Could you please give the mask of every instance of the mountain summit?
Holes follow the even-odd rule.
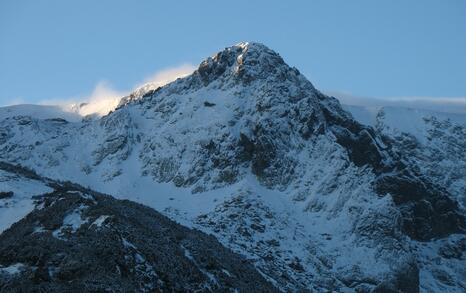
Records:
[[[26,166],[47,177],[75,182],[120,198],[130,199],[149,206],[182,224],[215,235],[223,245],[248,258],[266,280],[281,290],[382,292],[391,291],[416,292],[420,289],[440,291],[466,287],[461,273],[465,268],[463,258],[466,225],[463,206],[458,203],[462,196],[458,186],[439,179],[421,167],[429,158],[410,158],[413,148],[422,148],[404,140],[402,144],[393,136],[357,122],[341,106],[337,99],[321,94],[297,69],[289,67],[277,53],[259,43],[239,43],[204,60],[193,74],[156,89],[148,85],[123,98],[115,111],[97,120],[85,119],[81,122],[20,116],[8,117],[0,122],[0,157],[5,161]],[[443,158],[448,161],[450,154],[445,153]]]
[[[300,75],[298,71],[287,66],[279,54],[271,50],[266,46],[259,43],[240,43],[240,44],[227,48],[202,62],[198,68],[197,73],[202,81],[206,85],[213,81],[220,79],[224,80],[229,78],[233,79],[237,82],[242,82],[245,84],[249,84],[255,81],[268,82],[282,82],[288,79],[294,79]]]

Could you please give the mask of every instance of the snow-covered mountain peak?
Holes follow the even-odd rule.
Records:
[[[128,112],[137,111],[146,119],[150,119],[156,129],[141,130],[141,135],[153,145],[142,153],[148,154],[146,163],[152,166],[147,170],[160,180],[176,180],[180,186],[194,186],[192,190],[203,190],[215,188],[240,180],[251,170],[265,184],[272,186],[288,184],[297,174],[293,170],[299,163],[299,158],[293,157],[307,147],[305,141],[324,133],[327,125],[323,107],[328,111],[337,111],[339,106],[337,101],[318,92],[306,78],[295,69],[288,66],[277,53],[258,43],[243,43],[227,48],[202,62],[197,70],[188,76],[156,89],[136,93],[121,103],[114,116],[123,115]],[[161,153],[155,146],[174,143],[179,150],[178,154],[165,153],[164,159],[152,152]],[[179,154],[192,161],[181,169]],[[161,170],[151,164],[165,164],[176,164],[168,169]],[[342,110],[334,115],[339,116],[344,114]],[[211,162],[213,155],[215,163]]]
[[[176,93],[185,93],[188,91],[196,91],[202,88],[212,88],[224,90],[229,90],[234,88],[243,87],[249,88],[252,91],[260,91],[267,87],[266,91],[273,94],[273,91],[282,90],[289,91],[292,99],[296,99],[304,95],[303,90],[309,93],[317,92],[310,82],[295,68],[288,66],[280,56],[279,54],[260,43],[250,42],[243,42],[227,48],[203,60],[198,67],[191,75],[178,79],[173,82],[161,87],[152,84],[148,84],[136,90],[128,96],[123,98],[120,103],[119,108],[133,101],[136,101],[160,91],[165,91],[171,94]],[[286,94],[282,97],[287,97],[290,95]]]
[[[219,78],[230,78],[236,83],[241,83],[245,85],[249,85],[257,81],[262,82],[266,81],[281,82],[295,79],[300,76],[299,71],[288,66],[284,61],[279,54],[260,43],[250,42],[246,43],[242,43],[226,48],[213,56],[208,58],[201,63],[196,73],[199,74],[205,85]]]
[[[7,162],[24,165],[50,178],[73,181],[122,198],[129,198],[151,206],[180,222],[214,234],[227,246],[250,257],[266,276],[284,291],[310,287],[318,291],[343,291],[347,287],[365,293],[379,287],[382,292],[394,284],[393,291],[414,291],[411,287],[418,287],[419,279],[429,282],[427,288],[436,288],[441,280],[430,281],[428,273],[438,268],[435,262],[426,261],[436,247],[430,245],[433,238],[448,241],[466,232],[466,222],[457,202],[464,190],[464,182],[457,179],[457,172],[448,178],[423,167],[432,158],[416,151],[420,148],[411,140],[398,138],[357,122],[344,110],[336,99],[322,94],[297,70],[287,65],[277,53],[258,43],[239,43],[204,60],[192,74],[161,87],[144,87],[123,99],[116,110],[101,118],[75,123],[59,120],[43,120],[21,117],[0,120],[0,157]],[[434,152],[441,155],[436,162],[464,154],[464,131],[447,125],[452,136],[439,137],[434,127],[430,133],[442,141],[436,144],[449,152]],[[456,260],[447,260],[452,280],[459,280]],[[419,240],[429,244],[422,247]]]

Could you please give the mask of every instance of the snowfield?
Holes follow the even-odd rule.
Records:
[[[10,227],[10,226],[24,217],[34,209],[34,203],[33,196],[44,194],[53,190],[47,186],[42,182],[35,180],[13,175],[2,170],[0,170],[0,194],[11,193],[11,196],[0,196],[0,233]]]

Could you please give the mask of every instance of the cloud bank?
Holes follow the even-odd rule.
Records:
[[[327,91],[326,94],[336,97],[342,104],[378,108],[387,106],[420,109],[439,112],[466,114],[466,97],[458,97],[454,98],[450,97],[402,97],[380,98],[363,97],[335,91]]]

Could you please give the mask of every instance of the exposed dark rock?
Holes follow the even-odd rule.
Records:
[[[239,159],[242,161],[248,161],[252,159],[254,154],[255,146],[253,142],[246,135],[240,132],[240,136],[239,145],[242,149],[242,150],[239,154]]]
[[[202,62],[196,72],[200,77],[204,85],[207,85],[223,74],[229,66],[233,65],[235,61],[235,55],[230,53],[231,50],[235,50],[235,48],[229,48],[224,51],[220,52],[213,57],[206,60]],[[239,50],[239,48],[236,49]]]
[[[66,119],[60,118],[49,118],[51,119],[47,119],[44,121],[48,121],[59,124],[65,124],[69,123]]]
[[[14,193],[11,191],[0,191],[0,199],[5,199],[10,198],[14,196]]]
[[[293,270],[300,272],[304,272],[304,268],[301,264],[299,259],[298,258],[294,258],[296,259],[292,259],[294,260],[288,264]]]
[[[466,222],[464,216],[460,213],[456,202],[452,200],[447,191],[440,189],[434,185],[412,176],[404,175],[387,175],[378,177],[375,183],[375,189],[380,194],[390,194],[396,204],[400,206],[400,210],[403,215],[403,224],[404,230],[408,235],[414,239],[426,241],[432,238],[448,236],[453,233],[464,233],[466,230]]]
[[[322,109],[329,127],[332,132],[335,136],[339,144],[345,147],[352,162],[357,166],[362,166],[367,165],[378,171],[385,167],[383,160],[383,155],[380,151],[384,148],[376,141],[376,135],[371,127],[364,126],[348,117],[348,113],[340,113],[331,108],[323,107]]]
[[[216,105],[215,103],[211,103],[207,101],[205,101],[204,104],[205,107],[212,107]]]
[[[379,293],[387,293],[391,292],[396,293],[396,292],[411,293],[416,293],[420,292],[419,285],[419,269],[416,263],[414,262],[408,263],[397,271],[394,274],[390,279],[378,285],[373,291]]]
[[[3,170],[14,174],[18,174],[27,178],[33,179],[40,180],[43,178],[36,174],[36,172],[28,168],[22,166],[0,161],[0,170]]]

